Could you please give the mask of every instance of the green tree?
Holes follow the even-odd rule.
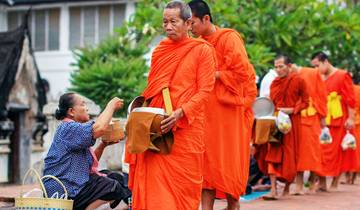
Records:
[[[72,86],[69,90],[77,92],[91,99],[104,108],[109,100],[116,96],[124,99],[126,108],[133,98],[141,93],[146,84],[146,78],[145,73],[149,70],[145,60],[143,56],[148,50],[147,43],[144,38],[137,42],[134,30],[127,27],[123,27],[118,31],[116,36],[110,37],[95,48],[84,48],[75,51],[76,61],[74,65],[77,70],[72,73],[71,82]],[[123,109],[119,111],[119,116],[125,116],[127,110]]]
[[[360,67],[358,58],[360,53],[360,19],[359,6],[353,5],[353,7],[342,7],[340,1],[336,4],[328,4],[324,2],[309,0],[208,0],[216,24],[222,27],[227,27],[234,28],[242,34],[246,43],[248,54],[258,74],[262,74],[272,67],[272,62],[276,54],[281,53],[289,55],[297,63],[301,65],[309,65],[309,60],[312,53],[322,50],[328,52],[334,64],[352,71],[357,71]],[[137,8],[135,17],[133,21],[134,26],[140,28],[146,24],[155,29],[161,28],[161,13],[165,2],[156,0],[143,0],[137,4]],[[157,35],[162,32],[157,30],[153,35]]]

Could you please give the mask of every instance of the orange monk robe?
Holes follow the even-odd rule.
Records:
[[[208,103],[206,107],[205,144],[206,148],[204,163],[204,178],[203,189],[214,189],[228,194],[237,199],[245,192],[248,177],[249,159],[249,139],[246,138],[249,127],[245,123],[245,105],[246,97],[244,92],[247,92],[247,86],[253,78],[250,77],[253,70],[247,56],[243,42],[240,36],[236,31],[229,29],[221,29],[217,28],[215,33],[209,36],[202,37],[215,47],[217,56],[218,68],[220,78],[216,80],[215,86]],[[253,98],[249,96],[247,103],[251,104]],[[248,119],[252,118],[250,113]]]
[[[303,78],[306,84],[308,95],[309,93],[309,106],[305,109],[301,111],[301,137],[299,140],[297,156],[298,155],[297,171],[310,171],[317,172],[321,171],[321,153],[320,142],[321,126],[320,122],[321,118],[325,118],[327,111],[327,96],[326,87],[324,82],[318,70],[311,68],[299,68],[299,74],[301,78]]]
[[[354,85],[355,101],[355,123],[354,134],[355,134],[357,149],[356,147],[357,155],[357,165],[355,169],[356,172],[360,172],[360,86],[358,85]]]
[[[242,160],[243,161],[242,165],[247,168],[244,168],[243,176],[248,176],[249,172],[250,156],[250,147],[249,147],[252,135],[252,131],[254,122],[254,115],[252,107],[257,95],[256,76],[255,71],[253,65],[250,64],[249,72],[250,76],[248,81],[244,86],[244,107],[245,111],[244,120],[244,125],[246,126],[241,126],[241,128],[244,132],[245,138],[244,136],[243,146],[242,146],[244,150],[243,149],[244,154]]]
[[[160,210],[160,209],[173,210],[197,210],[200,203],[203,177],[202,177],[204,146],[204,105],[208,99],[214,85],[214,72],[216,68],[216,62],[215,53],[213,47],[204,41],[199,39],[189,38],[177,43],[168,39],[162,40],[153,53],[151,67],[147,87],[143,93],[146,99],[151,99],[149,106],[164,108],[164,104],[161,91],[165,87],[169,87],[173,109],[175,110],[181,107],[184,112],[184,117],[179,120],[173,129],[174,139],[174,143],[171,153],[167,155],[156,153],[149,151],[136,155],[132,154],[127,154],[126,161],[130,163],[129,186],[132,190],[133,196],[133,209]]]
[[[342,170],[343,169],[347,168],[348,164],[352,165],[352,161],[345,163],[344,168],[342,162],[344,160],[344,152],[342,151],[341,144],[342,140],[346,133],[345,124],[346,120],[348,117],[348,113],[347,106],[354,108],[355,104],[355,99],[353,85],[351,77],[346,71],[342,70],[338,70],[328,77],[325,81],[326,86],[327,90],[328,100],[328,106],[335,107],[339,102],[339,109],[341,110],[342,114],[339,116],[331,110],[336,110],[334,109],[328,109],[327,117],[331,117],[330,121],[328,125],[333,142],[330,144],[321,144],[322,156],[322,170],[320,175],[325,176],[332,176],[334,177],[339,176]]]
[[[279,178],[288,182],[291,183],[295,177],[297,172],[297,147],[299,143],[299,139],[301,138],[301,117],[300,112],[309,105],[309,97],[306,88],[305,82],[297,73],[293,72],[283,78],[277,77],[272,83],[270,90],[270,97],[273,101],[276,109],[289,107],[294,108],[294,113],[290,115],[292,126],[290,132],[283,135],[282,145],[268,143],[268,153],[266,158],[269,163],[269,174],[275,174]],[[281,152],[282,156],[280,160],[273,161],[274,159],[278,159],[279,152]]]

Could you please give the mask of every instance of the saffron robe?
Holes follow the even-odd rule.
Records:
[[[297,171],[312,171],[317,173],[321,171],[321,153],[320,142],[321,126],[320,122],[321,118],[325,118],[327,111],[327,96],[326,87],[324,82],[319,71],[315,69],[311,68],[299,68],[299,74],[301,78],[303,78],[306,84],[309,97],[309,106],[301,111],[301,138],[299,139],[298,150],[298,156]]]
[[[245,193],[248,176],[249,166],[250,134],[250,121],[252,121],[252,113],[249,109],[256,96],[255,75],[254,70],[249,61],[241,36],[235,31],[231,29],[224,29],[216,28],[216,32],[209,36],[202,37],[215,47],[220,78],[216,80],[214,89],[206,107],[205,144],[206,148],[204,162],[204,179],[203,188],[216,190],[218,192],[226,193],[239,200],[240,195]]]
[[[201,195],[203,176],[203,156],[205,148],[204,145],[204,105],[208,99],[215,83],[214,74],[216,66],[215,52],[212,46],[200,39],[188,38],[179,42],[175,42],[166,38],[157,46],[152,56],[152,61],[147,86],[142,95],[147,99],[151,99],[149,106],[152,107],[165,108],[161,90],[165,87],[169,87],[171,101],[174,109],[183,108],[184,115],[176,124],[173,129],[174,139],[171,154],[165,155],[149,151],[139,154],[131,154],[127,153],[126,160],[130,165],[129,182],[129,186],[132,190],[133,196],[133,209],[160,210],[158,209],[177,210],[197,210],[199,206]]]
[[[332,176],[334,177],[339,176],[343,169],[347,168],[348,164],[352,162],[346,163],[347,159],[344,159],[344,152],[341,147],[342,140],[346,133],[345,123],[348,116],[348,106],[353,109],[355,105],[355,99],[353,85],[351,77],[346,71],[342,70],[337,70],[325,80],[327,90],[328,100],[328,105],[327,122],[333,142],[330,144],[321,144],[322,156],[322,170],[320,175],[325,176]],[[343,166],[343,160],[345,165]]]
[[[357,165],[354,171],[359,172],[360,172],[360,86],[358,85],[354,85],[355,101],[355,121],[354,136],[355,134],[357,149],[356,147],[357,161]]]
[[[283,135],[283,139],[281,144],[268,143],[268,149],[266,159],[269,164],[269,174],[276,174],[277,178],[291,183],[295,178],[297,171],[298,154],[297,156],[299,141],[301,137],[301,120],[300,111],[309,106],[309,96],[307,91],[305,82],[297,73],[293,72],[282,78],[278,77],[273,81],[270,90],[270,97],[273,101],[276,109],[281,108],[288,108],[286,107],[294,108],[294,112],[290,116],[292,127],[289,133]],[[279,160],[279,151],[281,153],[281,157]]]

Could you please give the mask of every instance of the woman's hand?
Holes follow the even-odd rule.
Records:
[[[99,116],[96,120],[93,126],[93,138],[95,138],[95,139],[100,137],[103,136],[107,128],[108,127],[114,113],[115,112],[119,109],[123,107],[123,100],[117,97],[114,97],[114,98],[110,100],[104,110]]]
[[[104,148],[111,145],[116,144],[120,142],[120,140],[118,140],[114,142],[106,142],[102,140],[100,143],[100,144],[104,146]]]
[[[183,117],[184,114],[182,108],[178,108],[180,109],[175,110],[172,114],[161,122],[161,127],[162,133],[166,133],[170,131],[175,125],[177,120],[178,120]]]
[[[117,98],[119,97],[115,97],[110,101],[108,102],[108,106],[112,107],[115,111],[122,108],[124,103],[123,104],[123,99]]]

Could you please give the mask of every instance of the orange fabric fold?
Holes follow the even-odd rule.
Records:
[[[357,172],[360,172],[360,86],[358,85],[354,85],[355,103],[355,124],[354,133],[356,140],[357,147],[356,152],[357,160],[357,164],[355,168],[356,173]]]
[[[215,53],[213,47],[207,43],[198,39],[189,38],[180,42],[174,42],[168,39],[162,40],[155,50],[152,56],[152,62],[148,81],[148,85],[143,94],[147,99],[151,98],[150,107],[164,108],[164,103],[162,97],[161,91],[163,87],[169,87],[172,105],[174,109],[183,108],[184,113],[184,117],[178,121],[176,125],[177,129],[173,129],[174,139],[174,143],[171,154],[165,155],[148,151],[137,155],[126,153],[126,162],[130,163],[129,185],[133,193],[133,209],[140,210],[157,210],[161,209],[174,210],[197,210],[199,205],[203,179],[202,175],[204,146],[203,138],[204,132],[204,106],[214,85],[214,74],[216,63]]]
[[[216,80],[214,90],[206,107],[205,142],[206,149],[204,163],[204,181],[203,188],[208,189],[214,189],[218,192],[226,193],[236,198],[245,193],[248,176],[250,152],[250,138],[253,118],[253,114],[250,108],[256,96],[257,92],[255,82],[255,73],[246,53],[243,41],[238,33],[231,29],[223,29],[217,28],[216,32],[210,36],[202,37],[215,47],[220,78]]]
[[[248,59],[244,44],[240,34],[234,30],[225,28],[221,29],[219,28],[215,28],[217,29],[215,33],[209,36],[203,37],[203,38],[215,47],[218,60],[218,69],[216,70],[220,72],[220,79],[216,80],[215,87],[215,92],[218,100],[224,103],[232,105],[243,105],[244,103],[242,83],[248,81],[250,76],[249,71],[251,65]]]
[[[327,111],[327,95],[325,83],[322,79],[319,71],[315,69],[311,68],[300,68],[299,73],[300,77],[303,78],[306,84],[308,94],[311,99],[311,106],[316,110],[316,114],[312,116],[306,115],[301,117],[301,137],[299,140],[298,153],[297,151],[298,156],[297,171],[312,171],[317,173],[321,171],[321,153],[320,142],[321,126],[320,122],[321,118],[325,118]],[[306,113],[308,107],[304,109]]]

